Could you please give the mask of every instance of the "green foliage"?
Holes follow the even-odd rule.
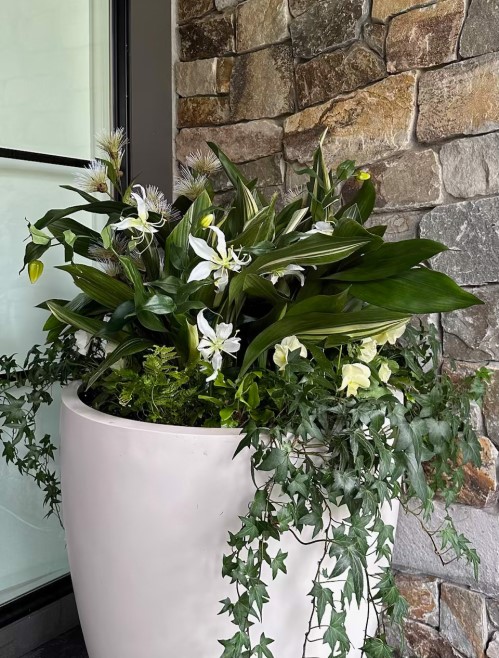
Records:
[[[202,387],[202,375],[197,371],[178,371],[178,357],[172,348],[164,347],[155,347],[152,352],[143,357],[142,369],[138,370],[129,368],[114,370],[100,381],[98,393],[88,395],[88,401],[92,406],[112,415],[155,423],[163,423],[167,420],[168,424],[195,426],[206,412],[207,405],[197,399],[199,391]]]
[[[218,207],[207,175],[215,166],[208,156],[192,160],[177,187],[182,193],[171,209],[155,188],[120,188],[121,134],[108,140],[108,158],[101,161],[108,178],[97,180],[95,192],[109,191],[104,202],[85,190],[75,190],[86,203],[49,212],[31,226],[24,262],[33,283],[43,274],[42,256],[51,249],[63,246],[64,265],[59,268],[71,276],[79,292],[73,300],[50,299],[40,306],[49,312],[46,347],[34,347],[20,371],[13,357],[0,357],[0,434],[5,458],[43,487],[49,511],[58,513],[60,490],[52,462],[55,448],[48,436],[37,437],[34,419],[41,405],[52,403],[51,385],[82,379],[84,401],[105,413],[154,423],[241,428],[243,437],[237,451],[246,451],[253,471],[263,478],[236,533],[230,534],[221,573],[234,584],[235,596],[220,603],[236,627],[234,636],[220,641],[223,658],[274,657],[271,637],[254,635],[253,623],[265,619],[269,582],[287,573],[287,555],[277,543],[286,532],[303,543],[320,543],[323,551],[310,591],[312,611],[302,653],[310,656],[311,643],[321,639],[334,658],[346,658],[350,644],[345,625],[347,607],[364,599],[400,624],[408,607],[397,589],[389,566],[394,530],[383,521],[380,506],[395,500],[427,525],[437,496],[450,506],[462,486],[464,464],[480,464],[480,446],[469,420],[471,404],[482,400],[488,375],[485,369],[457,384],[441,371],[436,331],[406,326],[414,314],[449,311],[482,302],[425,263],[446,247],[429,239],[384,243],[385,226],[365,227],[375,205],[375,185],[350,160],[329,171],[320,144],[309,167],[300,172],[307,177],[303,193],[277,212],[275,199],[267,201],[217,146],[210,145],[233,186],[233,202],[226,208]],[[447,516],[442,527],[427,531],[443,561],[463,558],[477,569],[479,556]],[[80,211],[107,216],[106,226],[100,234],[70,217]],[[391,651],[382,636],[365,641],[364,652],[368,658],[391,658]],[[368,575],[368,556],[382,563],[376,575]],[[335,521],[330,510],[337,505],[348,511],[342,521]]]

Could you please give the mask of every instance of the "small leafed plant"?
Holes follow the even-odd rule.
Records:
[[[79,178],[77,191],[83,202],[70,208],[52,210],[31,226],[24,264],[34,284],[43,271],[42,257],[51,248],[63,246],[64,262],[59,268],[71,276],[79,292],[73,300],[51,299],[41,306],[50,313],[45,325],[47,345],[33,348],[21,370],[12,356],[0,358],[6,376],[0,384],[0,434],[5,458],[43,487],[49,512],[58,512],[60,493],[52,462],[54,447],[49,437],[38,438],[34,421],[40,405],[51,402],[51,384],[82,379],[81,397],[92,407],[111,414],[157,423],[241,428],[242,439],[237,451],[247,450],[249,467],[264,475],[238,531],[230,535],[222,572],[234,585],[235,596],[221,604],[236,626],[234,636],[220,640],[223,658],[272,657],[272,638],[252,633],[254,622],[264,619],[268,582],[286,569],[286,554],[278,546],[283,533],[289,533],[304,543],[322,543],[322,558],[310,586],[311,616],[301,652],[305,658],[318,638],[329,647],[330,657],[346,656],[351,645],[344,624],[349,606],[367,599],[374,613],[401,624],[406,609],[389,566],[394,529],[383,522],[380,506],[398,499],[406,511],[427,520],[437,494],[449,505],[455,500],[463,481],[463,465],[480,463],[480,446],[469,420],[471,404],[481,401],[488,374],[484,369],[457,384],[440,371],[437,331],[410,320],[416,315],[451,311],[482,302],[448,278],[424,264],[446,247],[432,240],[414,239],[393,243],[383,241],[386,226],[367,223],[375,205],[375,190],[368,174],[349,160],[330,172],[319,144],[312,166],[299,172],[307,182],[283,208],[276,197],[268,201],[215,144],[189,158],[176,184],[177,200],[171,206],[157,188],[134,185],[122,190],[120,169],[125,139],[121,129],[99,141],[107,157],[94,161]],[[463,557],[477,567],[479,559],[466,538],[456,532],[449,514],[438,533],[430,533],[436,549],[452,559]],[[381,618],[378,638],[366,638],[363,653],[374,658],[390,656]],[[211,180],[224,174],[233,187],[233,201],[223,208],[216,201]],[[106,219],[100,234],[71,217],[81,211]],[[331,507],[341,506],[348,511],[343,522],[334,522]],[[380,564],[378,574],[368,577],[368,555]]]

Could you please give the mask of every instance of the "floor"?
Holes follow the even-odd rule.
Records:
[[[23,658],[88,658],[83,639],[80,629],[76,629],[69,632],[29,653],[24,655]]]

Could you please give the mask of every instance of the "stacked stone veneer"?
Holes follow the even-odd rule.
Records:
[[[404,653],[415,656],[458,656],[499,658],[499,576],[499,528],[496,469],[499,434],[499,0],[371,0],[220,0],[179,0],[179,59],[176,71],[178,99],[177,159],[181,162],[207,140],[217,142],[269,196],[301,184],[295,170],[309,162],[322,131],[329,127],[324,150],[331,166],[349,158],[371,169],[378,191],[376,222],[387,223],[389,240],[419,235],[442,240],[452,249],[434,259],[437,267],[480,296],[487,304],[446,316],[441,323],[445,359],[457,361],[458,373],[465,374],[484,362],[494,371],[483,415],[475,414],[482,438],[484,464],[481,470],[468,469],[466,486],[453,513],[457,526],[474,542],[483,559],[478,583],[467,569],[455,562],[443,567],[415,519],[401,518],[394,557],[401,584],[411,605]],[[221,201],[230,183],[221,175],[215,183]],[[437,526],[444,511],[438,506],[434,521]]]

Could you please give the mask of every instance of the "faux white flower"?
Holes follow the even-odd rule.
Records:
[[[297,278],[303,287],[305,282],[305,278],[302,272],[306,270],[301,266],[289,264],[284,268],[278,268],[271,271],[263,274],[267,278],[275,285],[278,281],[280,279],[287,276],[291,276]]]
[[[132,192],[131,195],[135,201],[137,206],[137,217],[131,217],[121,218],[120,222],[110,225],[116,231],[121,231],[133,229],[139,233],[137,244],[145,240],[149,245],[151,241],[153,234],[157,232],[159,228],[165,224],[166,216],[155,222],[148,222],[149,216],[146,191],[141,185],[137,185],[132,189],[137,189],[141,192],[137,193]]]
[[[103,193],[109,193],[108,182],[107,169],[104,163],[103,163],[98,160],[92,160],[87,167],[80,171],[75,177],[75,186],[80,189],[92,193],[98,192]]]
[[[347,396],[356,396],[359,388],[367,389],[371,386],[370,378],[371,372],[368,366],[361,363],[356,363],[352,364],[347,364],[342,367],[342,375],[343,379],[341,387],[338,389],[341,391],[347,388]]]
[[[279,370],[283,371],[288,363],[288,358],[290,353],[300,349],[300,356],[305,359],[307,355],[307,348],[300,342],[296,336],[290,336],[288,337],[284,338],[280,344],[276,344],[273,359],[274,363],[278,366]]]
[[[205,190],[207,181],[208,179],[206,174],[195,174],[185,167],[180,167],[180,175],[175,179],[174,188],[174,192],[179,196],[184,196],[193,201],[197,199]]]
[[[329,222],[320,221],[313,225],[311,230],[306,233],[315,234],[319,233],[325,235],[331,236],[334,231],[334,225]]]
[[[76,347],[79,353],[83,355],[87,355],[89,350],[91,339],[92,341],[92,335],[85,331],[81,330],[77,330],[74,334],[75,341]]]
[[[358,357],[361,361],[365,363],[369,363],[376,357],[377,353],[377,345],[376,341],[371,338],[365,338],[362,342]]]
[[[401,326],[390,329],[380,333],[372,337],[373,340],[380,345],[386,344],[387,342],[392,345],[395,345],[396,341],[404,334],[407,326],[407,322]]]
[[[197,150],[197,151],[188,155],[186,159],[186,164],[197,173],[202,175],[209,176],[221,169],[221,163],[212,151],[207,151]]]
[[[197,319],[197,323],[199,331],[202,336],[197,348],[203,359],[211,364],[214,372],[206,381],[211,381],[215,380],[221,368],[223,359],[222,352],[233,356],[240,350],[240,338],[231,335],[233,330],[233,324],[219,323],[214,330],[204,317],[204,309],[198,313]]]
[[[378,375],[380,379],[383,383],[388,383],[389,380],[392,374],[392,372],[388,365],[386,363],[382,363],[382,364],[379,369],[378,374]]]
[[[125,146],[127,145],[128,141],[125,134],[124,128],[120,127],[110,132],[106,130],[102,131],[97,138],[97,144],[106,154],[113,163],[118,171],[121,167]]]
[[[221,292],[226,288],[228,281],[228,275],[229,271],[240,272],[243,266],[248,265],[251,259],[248,255],[246,259],[240,259],[231,246],[227,248],[225,237],[222,231],[218,227],[212,226],[207,227],[216,234],[217,240],[216,249],[213,249],[204,239],[189,236],[189,243],[196,254],[204,260],[194,267],[189,276],[188,281],[199,281],[209,278],[212,272],[214,275],[214,280],[217,288],[217,292]]]

